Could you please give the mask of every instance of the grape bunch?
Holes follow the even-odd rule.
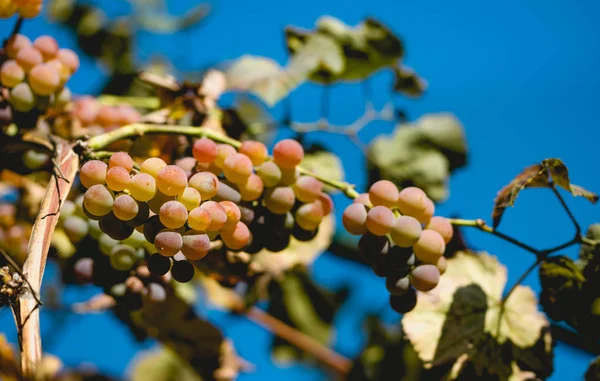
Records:
[[[72,116],[78,120],[80,124],[80,128],[75,133],[74,139],[85,135],[92,136],[107,132],[128,124],[138,122],[142,115],[134,107],[127,105],[121,105],[115,106],[103,105],[95,98],[91,96],[82,96],[74,99],[73,104]]]
[[[61,48],[53,37],[45,35],[37,38],[32,42],[28,37],[17,33],[7,41],[4,52],[7,58],[0,66],[0,84],[7,89],[7,99],[14,111],[21,112],[29,112],[36,107],[43,112],[49,107],[62,107],[70,101],[71,93],[65,85],[68,80],[77,70],[79,66],[79,59],[76,53],[69,49]]]
[[[6,203],[0,203],[0,248],[4,249],[9,254],[18,262],[22,262],[26,257],[29,240],[31,233],[32,227],[31,223],[17,218],[17,209],[14,204]]]
[[[399,191],[391,181],[379,180],[371,186],[368,193],[362,194],[343,211],[342,224],[348,232],[354,235],[361,235],[359,242],[359,250],[372,267],[377,276],[386,277],[386,287],[391,294],[390,303],[393,309],[400,313],[404,313],[413,309],[416,303],[416,290],[425,292],[431,290],[437,286],[440,276],[446,269],[445,249],[453,234],[452,224],[445,218],[434,215],[435,209],[434,204],[420,188],[408,187]]]
[[[9,18],[18,13],[20,17],[27,18],[32,18],[37,16],[40,12],[43,4],[43,0],[0,0],[0,18]]]

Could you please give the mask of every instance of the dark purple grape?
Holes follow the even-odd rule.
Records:
[[[181,283],[186,283],[192,280],[194,275],[194,267],[189,261],[185,260],[178,260],[180,261],[175,261],[171,269],[171,274],[174,280]]]
[[[156,253],[152,255],[147,259],[147,266],[149,270],[153,275],[160,276],[165,275],[169,270],[171,266],[171,259],[160,254]]]
[[[147,241],[151,243],[154,243],[155,238],[158,233],[166,227],[161,223],[158,215],[154,215],[148,219],[144,225],[144,235]]]
[[[292,231],[292,233],[293,237],[299,241],[309,241],[313,239],[318,233],[318,228],[314,230],[306,230],[297,225],[295,225]]]
[[[138,202],[138,212],[137,214],[132,220],[126,221],[126,224],[133,227],[141,226],[141,225],[145,224],[149,217],[150,210],[147,203],[145,202]]]
[[[101,230],[110,237],[116,240],[123,240],[129,237],[133,232],[134,228],[128,225],[123,221],[119,220],[112,212],[104,216],[100,219],[99,224]]]
[[[289,246],[290,238],[290,234],[273,234],[266,239],[265,246],[266,249],[273,252],[279,252],[283,250]]]
[[[372,263],[378,261],[381,256],[387,254],[390,246],[389,241],[386,236],[377,236],[368,232],[363,234],[358,243],[359,250],[364,259],[368,262]]]
[[[417,297],[416,292],[414,288],[409,288],[405,294],[401,295],[390,295],[390,304],[392,308],[397,312],[402,314],[413,310],[416,305],[417,301]]]

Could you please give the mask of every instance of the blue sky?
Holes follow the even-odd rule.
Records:
[[[286,24],[311,28],[319,16],[327,13],[353,25],[367,15],[374,16],[387,24],[404,39],[407,51],[406,64],[416,69],[429,83],[428,93],[420,100],[394,99],[413,119],[430,112],[451,112],[460,119],[465,128],[470,151],[468,166],[451,178],[451,197],[437,209],[441,215],[457,213],[466,218],[489,217],[496,192],[524,167],[550,157],[559,157],[568,165],[573,182],[600,192],[597,149],[600,133],[597,125],[600,49],[597,38],[600,34],[600,3],[593,1],[412,1],[386,0],[376,1],[306,0],[299,2],[260,0],[250,2],[221,0],[213,3],[214,13],[201,25],[181,36],[155,36],[146,32],[139,33],[138,59],[143,63],[156,55],[168,56],[178,68],[196,70],[225,59],[232,59],[247,53],[271,57],[283,64],[286,59],[282,29]],[[139,346],[131,341],[128,332],[110,315],[68,317],[68,329],[62,328],[45,349],[72,365],[89,360],[111,374],[121,374]],[[333,347],[346,356],[355,356],[361,349],[361,319],[368,313],[385,308],[387,298],[383,282],[361,266],[325,254],[315,264],[313,271],[317,282],[333,289],[348,284],[353,286],[353,293],[336,318],[337,334]],[[527,190],[520,195],[515,208],[507,211],[502,224],[502,230],[536,246],[545,247],[564,242],[572,236],[573,227],[549,190]],[[259,373],[241,376],[241,380],[286,378],[290,380],[322,380],[323,375],[303,365],[278,368],[272,365],[268,355],[270,337],[265,331],[242,319],[214,311],[209,314],[234,339],[241,354],[258,367]],[[466,231],[468,242],[499,257],[509,268],[510,285],[534,259],[531,255],[503,242],[475,231]],[[334,123],[347,123],[360,116],[362,105],[360,86],[340,86],[332,89],[331,116]],[[559,343],[556,352],[554,380],[580,380],[592,355]],[[364,160],[347,141],[328,137],[326,142],[345,160],[348,180],[362,187],[365,183]],[[318,118],[320,88],[305,84],[292,97],[295,115],[304,121]],[[83,60],[82,68],[69,84],[75,93],[95,92],[103,79],[103,70],[89,60]],[[62,46],[75,47],[74,37],[65,30],[40,20],[25,23],[23,31],[31,37],[47,33],[54,34]],[[600,220],[597,206],[565,195],[570,206],[583,227]],[[373,79],[376,105],[381,106],[388,96],[390,74],[380,74]],[[69,290],[68,300],[82,300],[95,290]],[[128,12],[127,2],[113,0],[109,14]],[[172,1],[172,12],[183,12],[192,1]],[[0,326],[7,327],[12,323],[10,314],[3,312],[0,316]],[[524,282],[539,291],[538,275],[532,275]],[[0,34],[6,34],[12,26],[12,21],[1,21]],[[392,125],[376,125],[373,131],[390,132]],[[396,316],[386,308],[385,317],[390,322]],[[46,324],[44,333],[55,329]],[[564,252],[574,257],[576,249]],[[45,281],[52,282],[50,271]]]

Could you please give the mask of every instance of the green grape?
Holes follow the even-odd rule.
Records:
[[[102,231],[108,235],[112,238],[118,240],[123,240],[127,238],[133,234],[134,228],[117,218],[113,213],[109,213],[101,218],[99,221],[99,225]]]
[[[133,227],[142,227],[143,225],[148,219],[150,215],[150,211],[147,203],[145,202],[138,202],[138,212],[136,216],[132,219],[127,221],[126,224]]]
[[[424,265],[420,265],[413,269],[410,276],[410,281],[414,288],[420,291],[426,292],[431,290],[436,287],[439,282],[440,277],[440,273],[438,269],[435,265],[426,264]]]
[[[104,185],[106,180],[107,164],[99,160],[90,160],[82,165],[79,174],[80,182],[84,187],[89,188],[95,185]]]
[[[143,233],[145,237],[148,242],[153,244],[156,236],[160,231],[165,229],[166,227],[161,223],[158,215],[153,215],[155,216],[150,217],[147,221],[143,226]]]
[[[158,190],[168,196],[176,196],[181,194],[185,189],[188,185],[187,177],[183,169],[175,165],[167,165],[158,172],[156,179],[156,183]]]
[[[133,160],[129,154],[125,152],[121,151],[120,152],[116,152],[109,157],[109,162],[108,164],[109,168],[117,167],[121,167],[126,168],[127,172],[131,172],[133,168],[134,164]]]
[[[78,55],[70,49],[66,48],[62,48],[57,51],[56,58],[68,68],[71,74],[72,74],[78,70],[80,63]]]
[[[199,206],[201,201],[201,196],[199,192],[195,188],[187,187],[183,192],[178,198],[178,201],[182,203],[185,206],[186,210],[190,211],[195,208]]]
[[[28,84],[24,82],[22,82],[13,87],[10,92],[9,97],[9,101],[12,107],[17,111],[23,112],[27,112],[34,108],[37,102],[37,98]]]
[[[237,152],[235,148],[227,144],[218,144],[217,147],[217,155],[214,161],[214,163],[217,167],[222,168],[223,168],[225,160],[228,156],[238,153]]]
[[[130,176],[129,172],[126,168],[119,166],[114,166],[108,170],[106,174],[106,183],[109,188],[114,191],[119,192],[125,190],[129,186],[130,180]]]
[[[411,286],[409,276],[399,277],[395,277],[393,276],[386,279],[386,287],[389,292],[393,295],[403,295],[407,293]]]
[[[418,219],[425,211],[427,207],[427,203],[426,201],[428,198],[424,191],[419,188],[415,187],[408,187],[401,190],[398,197],[397,204],[399,209],[402,214],[412,216]]]
[[[195,230],[191,230],[183,234],[183,243],[181,251],[186,258],[190,260],[199,260],[203,258],[207,255],[210,250],[210,240],[207,234]]]
[[[50,154],[43,152],[38,152],[32,149],[25,151],[23,158],[23,162],[26,167],[32,170],[36,170],[42,168],[50,162]]]
[[[71,215],[66,218],[63,223],[63,229],[71,242],[76,243],[82,240],[88,234],[89,230],[89,226],[85,219],[75,215]]]
[[[166,274],[170,270],[171,264],[171,259],[167,257],[163,256],[158,253],[151,255],[147,260],[147,266],[149,270],[153,275],[158,276],[162,276]]]
[[[215,201],[230,201],[236,203],[241,202],[241,196],[240,192],[236,189],[235,185],[230,185],[223,181],[219,181],[218,186],[217,193],[214,198]]]
[[[99,226],[99,222],[100,221],[89,219],[87,221],[89,229],[89,234],[93,239],[98,240],[102,233],[102,231]]]
[[[152,157],[147,159],[141,164],[140,169],[142,173],[146,173],[150,175],[155,178],[156,178],[160,170],[167,166],[166,162],[160,158],[156,157]]]
[[[437,231],[425,229],[422,232],[420,237],[413,247],[414,255],[420,260],[426,263],[433,264],[437,263],[440,257],[444,254],[445,248],[445,243],[443,238]]]
[[[245,247],[249,243],[250,237],[250,232],[247,226],[242,222],[238,222],[233,229],[222,230],[220,234],[224,244],[229,248],[233,250],[239,250]]]
[[[216,143],[210,139],[206,138],[202,138],[195,141],[192,148],[192,154],[195,159],[200,163],[212,163],[216,159],[218,151]]]
[[[450,242],[453,236],[453,226],[447,218],[439,216],[435,216],[430,219],[426,226],[426,229],[437,231],[441,235],[447,245]]]
[[[218,191],[219,181],[216,175],[210,172],[200,172],[195,174],[190,178],[189,182],[189,186],[195,189],[199,192],[201,196],[201,200],[208,200],[215,196]]]
[[[59,50],[58,42],[52,37],[48,35],[43,35],[36,38],[33,42],[33,46],[40,51],[45,60],[49,60],[55,57]]]
[[[382,206],[376,206],[371,208],[367,214],[367,217],[365,225],[368,230],[372,233],[376,235],[384,235],[389,233],[392,229],[394,225],[395,220],[394,215],[392,211],[386,207]]]
[[[18,53],[18,51],[24,48],[32,46],[31,40],[26,36],[22,34],[16,34],[9,37],[5,43],[5,49],[6,55],[10,58],[15,58]]]
[[[399,192],[395,184],[390,181],[386,180],[380,180],[371,185],[369,189],[369,199],[374,207],[380,205],[389,208],[395,207],[398,202]]]
[[[210,223],[208,227],[203,229],[210,232],[216,232],[223,228],[227,220],[227,215],[225,209],[218,203],[214,201],[208,201],[201,204],[200,208],[204,209],[209,213],[210,217]]]
[[[137,261],[136,250],[130,246],[119,244],[112,248],[109,259],[111,266],[115,269],[119,271],[127,271],[133,268]]]
[[[264,199],[265,205],[269,211],[275,214],[284,214],[291,210],[294,205],[295,201],[295,195],[293,189],[290,187],[278,187],[274,188],[270,188],[265,191]]]
[[[109,214],[112,210],[114,200],[112,192],[103,185],[97,184],[88,188],[84,194],[83,205],[88,212],[95,216],[103,216]]]
[[[367,211],[364,205],[358,203],[354,203],[347,206],[342,215],[342,223],[344,227],[350,234],[357,235],[361,235],[365,233],[366,229]]]
[[[224,230],[228,229],[232,229],[236,227],[237,222],[239,222],[241,218],[241,213],[240,209],[234,202],[228,201],[222,201],[218,203],[222,206],[226,213],[227,219],[225,223],[222,228]]]
[[[323,186],[322,182],[318,180],[313,177],[304,175],[298,178],[293,186],[294,191],[297,199],[304,203],[310,203],[316,200],[320,195],[322,191]]]
[[[115,200],[113,204],[113,212],[117,218],[123,221],[127,221],[131,220],[137,216],[139,211],[139,207],[137,202],[130,196],[126,194],[120,194]]]
[[[409,288],[405,294],[401,295],[390,295],[390,304],[392,308],[397,312],[403,314],[409,312],[414,309],[417,303],[417,297],[416,292],[413,288]]]
[[[334,206],[333,201],[329,195],[327,193],[321,192],[319,196],[315,202],[317,202],[321,206],[323,213],[324,217],[332,213]]]
[[[165,302],[167,295],[165,288],[161,285],[157,283],[153,282],[150,282],[147,287],[147,296],[149,301],[153,303]]]
[[[401,247],[410,247],[415,244],[418,240],[421,234],[422,230],[421,224],[414,217],[408,216],[399,216],[395,221],[390,233],[391,237],[395,244]]]
[[[103,232],[99,237],[98,239],[99,249],[104,255],[110,255],[111,252],[114,247],[119,244],[119,241],[112,238]]]
[[[126,293],[127,289],[126,285],[123,283],[119,283],[112,285],[108,292],[111,296],[118,298],[124,297]]]
[[[239,152],[249,157],[252,162],[253,166],[258,166],[262,164],[266,160],[268,156],[268,152],[267,147],[262,143],[257,141],[249,140],[243,142],[239,149]]]
[[[232,182],[237,184],[241,184],[245,183],[248,179],[253,170],[252,162],[246,155],[239,153],[234,153],[234,154],[227,156],[224,162],[223,169],[224,174],[227,179]]]
[[[168,257],[173,256],[179,252],[183,245],[183,240],[182,236],[179,232],[172,230],[166,229],[162,229],[156,236],[154,240],[154,244],[159,253],[164,256]]]
[[[280,168],[272,161],[266,161],[259,165],[256,169],[256,173],[262,180],[265,187],[273,187],[277,185],[281,181],[282,173]]]
[[[32,68],[29,73],[28,78],[30,87],[36,95],[49,96],[59,89],[61,80],[59,72],[56,66],[49,63],[41,63]]]
[[[301,145],[297,141],[290,139],[284,139],[275,144],[273,151],[273,159],[276,164],[281,168],[293,168],[300,164],[304,157],[304,151]]]
[[[171,229],[177,229],[185,225],[188,218],[188,213],[186,208],[181,202],[177,201],[168,201],[160,207],[159,213],[159,217],[162,224]]]
[[[0,68],[0,81],[2,85],[8,88],[11,88],[22,82],[25,78],[25,71],[16,61],[11,59],[4,62]]]
[[[157,191],[154,197],[150,200],[147,203],[150,210],[155,213],[158,214],[160,210],[160,207],[167,202],[170,201],[176,200],[178,198],[175,196],[168,196],[159,191]]]
[[[155,196],[157,192],[157,188],[155,179],[150,175],[146,173],[139,173],[130,178],[129,188],[128,188],[132,197],[138,201],[142,202],[151,200]]]
[[[83,284],[92,282],[94,273],[94,264],[92,258],[86,257],[88,258],[81,258],[77,260],[73,266],[75,276],[78,283]]]
[[[303,229],[311,231],[317,229],[323,218],[323,212],[321,206],[314,202],[304,204],[298,208],[295,214],[295,223]]]
[[[59,221],[61,222],[69,216],[73,215],[75,212],[77,207],[73,201],[66,199],[62,204],[60,210]],[[1,207],[4,207],[6,205],[11,205],[9,204],[0,204]],[[12,213],[6,213],[8,214],[12,217],[13,214],[14,216],[14,212],[10,212]]]
[[[58,91],[58,92],[54,94],[54,100],[52,104],[53,107],[56,108],[64,109],[71,101],[72,94],[68,87],[63,87],[63,88]]]
[[[171,273],[174,280],[181,283],[186,283],[192,280],[194,275],[194,267],[189,261],[185,260],[179,260],[175,261],[171,269]]]
[[[299,173],[296,167],[292,168],[280,168],[281,172],[281,177],[279,185],[282,186],[290,186],[295,184],[299,176]]]
[[[21,66],[25,73],[29,72],[33,67],[43,62],[43,57],[39,50],[33,47],[25,47],[27,48],[20,49],[17,54],[15,58],[17,63]]]
[[[264,190],[264,185],[262,180],[259,176],[255,174],[251,174],[245,183],[239,185],[241,200],[248,201],[254,201],[260,198]]]
[[[190,227],[195,230],[202,231],[206,230],[210,226],[211,220],[211,216],[209,212],[205,209],[200,207],[197,207],[190,211],[188,217],[188,223]]]

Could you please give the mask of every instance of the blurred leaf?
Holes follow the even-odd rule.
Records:
[[[188,381],[202,381],[203,379],[191,368],[189,364],[182,360],[176,353],[169,349],[164,347],[152,349],[140,352],[132,361],[131,367],[131,381],[163,381],[167,380]]]
[[[139,1],[134,1],[137,5],[133,14],[134,21],[140,28],[145,29],[153,33],[170,34],[176,33],[196,25],[207,17],[211,8],[208,3],[199,4],[189,10],[182,16],[177,16],[169,15],[164,9],[149,8],[144,0],[141,5]]]
[[[592,276],[597,273],[600,273],[600,245],[591,245],[586,243],[582,243],[580,247],[579,255],[579,259],[582,264],[584,268],[583,272],[589,276]],[[593,240],[600,241],[600,223],[594,223],[589,226],[586,232],[586,237]]]
[[[418,97],[422,95],[425,91],[427,87],[427,82],[423,79],[413,70],[407,67],[394,67],[394,82],[393,89],[394,91],[405,95],[411,97]]]
[[[546,359],[552,356],[550,345],[539,345],[540,341],[551,345],[551,338],[543,333],[549,325],[543,314],[538,311],[535,295],[529,287],[517,286],[501,309],[501,303],[503,290],[507,279],[507,270],[495,257],[484,252],[477,254],[457,253],[455,257],[448,259],[448,268],[437,287],[428,293],[419,292],[415,309],[403,316],[402,325],[407,336],[427,368],[454,363],[453,374],[459,377],[470,365],[480,378],[486,373],[507,381],[516,369],[514,363],[520,360],[515,354],[519,351],[533,351],[531,356],[545,367],[534,367],[534,360],[524,364],[518,363],[520,369],[535,372],[538,377],[546,377],[552,372],[551,363]]]
[[[343,165],[340,158],[332,152],[322,150],[314,152],[307,153],[302,161],[301,166],[328,179],[339,181],[343,181],[345,176],[344,173]],[[324,190],[327,192],[333,192],[338,190],[328,186],[324,186]]]
[[[591,362],[585,375],[585,381],[595,381],[599,379],[600,379],[600,356],[596,358]]]
[[[544,310],[551,319],[558,321],[566,320],[571,323],[579,308],[578,306],[581,302],[579,295],[586,280],[576,265],[570,258],[563,256],[556,256],[543,261],[540,267],[539,273],[542,290],[540,296],[540,302]]]
[[[575,196],[582,196],[594,203],[598,202],[599,197],[598,195],[579,186],[571,184],[569,177],[568,170],[565,164],[560,159],[552,158],[543,160],[542,164],[548,171],[554,183],[570,192]]]

